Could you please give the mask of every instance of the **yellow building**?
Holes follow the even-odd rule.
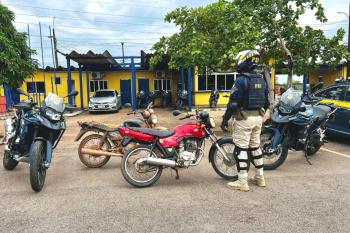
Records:
[[[329,86],[335,83],[335,80],[340,78],[342,77],[346,77],[347,72],[347,68],[346,63],[344,63],[337,66],[335,70],[330,70],[328,66],[326,65],[320,65],[320,69],[311,72],[307,75],[308,79],[308,84],[313,85],[321,81],[324,82],[324,86]]]

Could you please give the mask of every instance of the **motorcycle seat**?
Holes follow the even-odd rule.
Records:
[[[327,106],[323,105],[318,105],[313,107],[314,118],[318,118],[319,121],[321,121],[325,119],[327,115],[331,110],[331,108]]]
[[[126,120],[121,124],[125,127],[140,127],[144,124],[145,124],[142,120],[136,119],[132,119],[130,120]]]
[[[148,128],[142,128],[130,127],[130,129],[137,132],[146,134],[158,137],[167,137],[172,135],[176,132],[173,130],[159,130]]]
[[[14,105],[14,108],[21,110],[28,110],[35,106],[37,103],[20,102],[20,103]]]
[[[95,122],[87,122],[89,123],[85,123],[90,127],[91,127],[102,130],[102,131],[113,132],[118,130],[118,127],[116,126],[109,125],[101,123]]]

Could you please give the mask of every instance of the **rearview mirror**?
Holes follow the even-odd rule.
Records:
[[[320,82],[318,83],[310,89],[310,92],[311,94],[323,88],[323,84],[325,83],[322,82]]]
[[[23,95],[28,96],[28,95],[25,91],[20,88],[18,88],[16,89],[19,94]]]
[[[76,96],[80,93],[78,91],[74,90],[70,92],[66,97],[75,96]]]
[[[177,110],[173,111],[172,115],[173,113],[173,116],[177,116],[181,114],[181,112],[182,111]]]

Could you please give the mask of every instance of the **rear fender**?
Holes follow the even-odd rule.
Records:
[[[92,131],[84,128],[81,128],[77,136],[76,136],[74,141],[79,141],[82,137],[84,135],[89,131]]]

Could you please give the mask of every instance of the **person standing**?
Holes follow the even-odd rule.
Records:
[[[236,58],[238,75],[232,88],[228,105],[222,121],[221,128],[226,132],[228,128],[228,121],[233,117],[233,139],[235,146],[234,153],[238,174],[238,180],[227,184],[227,187],[234,190],[249,191],[248,178],[248,173],[250,166],[250,162],[256,167],[256,175],[250,180],[260,187],[266,187],[263,171],[263,158],[262,151],[260,147],[260,137],[263,120],[262,116],[264,115],[270,104],[268,98],[268,86],[263,76],[257,73],[256,69],[258,65],[260,54],[255,50],[246,50],[239,53]]]

